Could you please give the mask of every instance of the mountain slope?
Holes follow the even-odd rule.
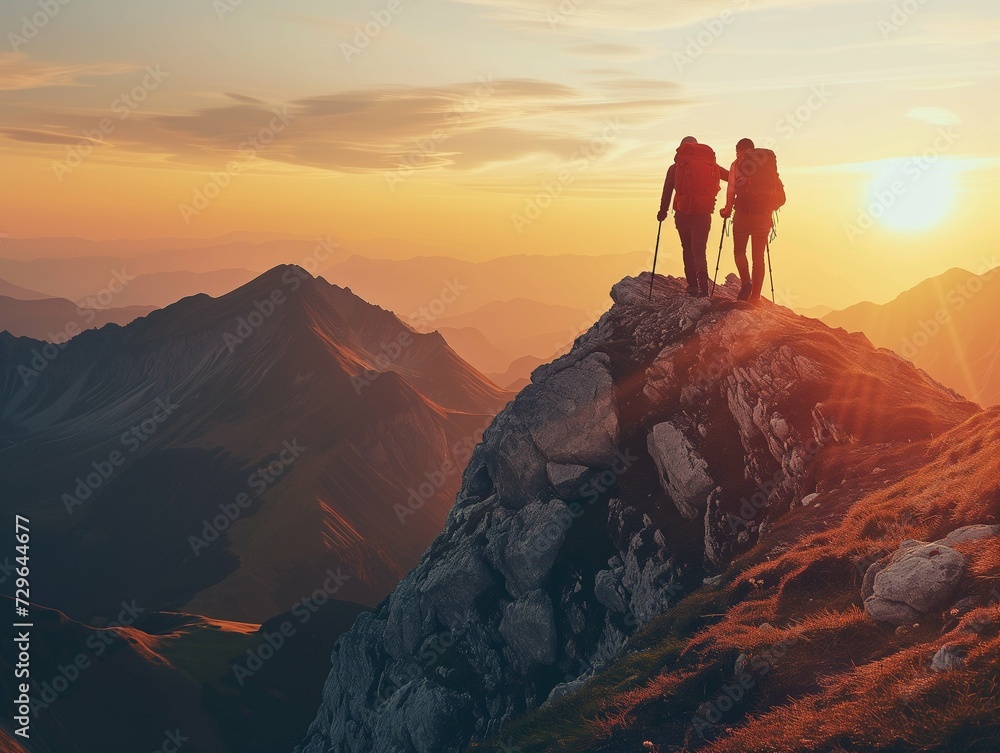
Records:
[[[82,621],[104,615],[123,599],[136,599],[147,609],[188,612],[248,622],[262,622],[318,588],[329,568],[342,568],[346,577],[337,598],[374,604],[407,572],[439,529],[459,481],[457,466],[465,462],[488,419],[510,397],[462,361],[438,335],[418,335],[390,314],[295,267],[280,267],[218,300],[200,294],[120,328],[113,325],[76,336],[63,350],[0,334],[0,466],[12,492],[4,507],[31,516],[40,532],[36,584],[51,605]]]
[[[155,308],[141,306],[121,308],[98,309],[82,308],[65,299],[49,298],[38,300],[21,300],[0,295],[0,329],[15,335],[53,342],[62,342],[83,330],[102,327],[109,323],[124,325],[149,313]]]
[[[20,300],[38,300],[50,297],[45,294],[15,285],[4,280],[0,279],[0,295]]]
[[[823,324],[769,305],[759,310],[734,301],[739,282],[732,276],[714,302],[686,297],[682,280],[660,278],[652,304],[647,299],[649,275],[621,281],[613,290],[614,307],[559,360],[534,372],[533,382],[495,419],[466,469],[463,484],[444,529],[414,569],[374,613],[364,615],[336,646],[323,704],[299,751],[312,753],[378,750],[383,753],[464,751],[470,742],[502,736],[513,720],[579,688],[584,678],[621,660],[631,638],[746,553],[781,523],[791,507],[818,490],[871,477],[874,458],[886,453],[908,454],[913,445],[942,435],[980,411],[893,354],[875,350],[865,338],[833,332]],[[870,457],[865,474],[856,458],[852,474],[828,475],[828,461],[845,453]],[[546,750],[563,749],[559,738],[536,727],[531,741],[547,740]]]
[[[938,277],[931,278],[886,304],[878,305],[867,302],[824,316],[822,320],[830,326],[863,333],[878,347],[886,347],[911,360],[936,379],[972,400],[986,406],[1000,404],[1000,333],[995,325],[1000,313],[1000,277],[995,269],[979,276],[960,269],[953,269]]]

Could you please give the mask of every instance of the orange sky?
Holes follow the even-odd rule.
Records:
[[[845,305],[863,298],[882,300],[954,265],[979,272],[996,265],[990,218],[998,191],[997,87],[1000,11],[987,2],[912,0],[894,14],[892,3],[864,0],[709,0],[705,2],[476,0],[362,2],[345,11],[316,0],[275,3],[253,0],[41,4],[16,0],[0,9],[0,24],[9,45],[0,54],[0,144],[4,161],[0,232],[13,236],[72,235],[95,238],[218,235],[238,229],[353,238],[392,237],[425,243],[463,258],[481,259],[509,253],[613,253],[652,248],[661,179],[680,137],[691,134],[715,146],[724,165],[743,135],[776,149],[789,196],[774,249],[776,284],[789,305]],[[665,271],[676,271],[676,239],[665,234]]]

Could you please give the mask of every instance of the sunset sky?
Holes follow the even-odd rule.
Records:
[[[865,298],[880,301],[955,265],[980,273],[996,265],[995,199],[999,194],[1000,8],[984,0],[691,0],[399,0],[346,3],[293,0],[7,0],[0,11],[0,143],[4,166],[0,233],[15,237],[75,235],[92,238],[217,235],[239,230],[413,240],[474,261],[512,253],[614,253],[653,249],[660,187],[678,140],[689,134],[713,146],[728,167],[736,141],[746,135],[775,149],[789,198],[774,247],[776,284],[788,304],[843,306]],[[676,236],[665,233],[663,271],[678,273]],[[722,220],[717,220],[709,250],[714,262]]]

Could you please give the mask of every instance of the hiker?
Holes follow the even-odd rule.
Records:
[[[717,164],[715,152],[708,146],[698,143],[695,138],[690,136],[683,139],[677,150],[674,162],[667,171],[657,220],[661,223],[668,217],[672,198],[674,194],[675,223],[682,245],[685,274],[688,285],[687,291],[690,296],[709,297],[709,280],[707,254],[707,246],[718,194],[721,189],[720,180],[729,180],[729,171]]]
[[[742,284],[738,299],[756,305],[760,302],[765,273],[765,254],[768,250],[769,236],[774,226],[773,213],[785,204],[785,192],[779,176],[774,152],[766,149],[756,149],[752,139],[744,138],[737,143],[736,150],[737,157],[731,168],[725,208],[719,214],[725,219],[731,218],[734,209],[733,231],[735,260]],[[752,243],[753,271],[751,275],[747,256],[747,245]]]

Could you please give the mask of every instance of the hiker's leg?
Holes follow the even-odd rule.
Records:
[[[703,295],[708,295],[710,280],[708,270],[707,249],[712,223],[712,214],[698,215],[693,217],[692,239],[693,253],[698,292]]]
[[[751,276],[748,258],[747,257],[747,249],[750,238],[750,233],[740,228],[734,230],[733,236],[734,240],[734,251],[735,261],[741,281],[745,285],[749,284],[751,280]]]
[[[688,291],[697,290],[698,285],[695,265],[693,259],[693,250],[691,226],[691,216],[684,214],[675,214],[675,225],[679,235],[683,253],[684,270],[688,286]]]
[[[768,238],[768,231],[763,233],[755,233],[752,237],[753,271],[753,285],[750,301],[755,302],[760,300],[766,273],[766,250]]]

